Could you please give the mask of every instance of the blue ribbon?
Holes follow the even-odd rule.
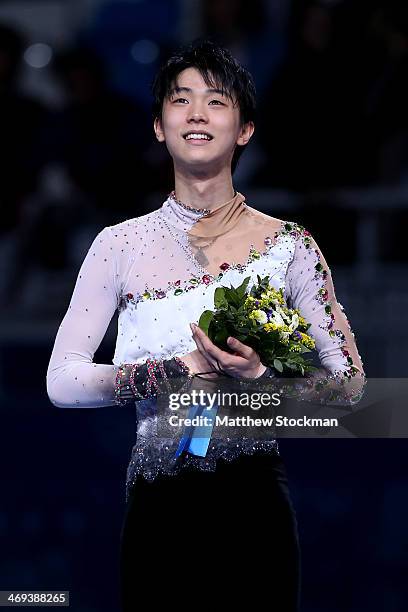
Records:
[[[207,452],[213,429],[215,423],[215,419],[218,409],[218,405],[214,405],[211,409],[203,404],[189,406],[190,407],[187,418],[190,419],[204,415],[209,423],[208,425],[192,426],[194,425],[185,426],[183,434],[176,452],[175,457],[179,457],[183,451],[189,452],[190,454],[205,457]]]

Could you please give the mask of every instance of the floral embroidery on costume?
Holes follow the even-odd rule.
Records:
[[[173,281],[169,281],[166,290],[160,290],[146,286],[144,292],[136,294],[129,292],[120,296],[118,309],[121,310],[126,307],[127,302],[136,305],[141,301],[162,299],[166,297],[170,294],[177,296],[187,292],[201,285],[207,286],[214,283],[221,281],[227,271],[234,270],[241,272],[245,272],[249,265],[254,262],[267,257],[280,238],[288,233],[283,227],[275,233],[275,240],[268,236],[265,238],[264,242],[267,247],[265,251],[260,253],[251,243],[249,253],[247,260],[244,264],[223,262],[220,266],[220,272],[216,275],[212,275],[208,273],[201,275],[194,275],[185,281],[183,287],[180,279]],[[285,223],[285,226],[292,224]],[[290,232],[293,237],[295,234]]]

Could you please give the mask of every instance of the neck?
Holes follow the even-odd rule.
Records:
[[[179,169],[175,169],[175,192],[177,199],[190,206],[198,209],[205,208],[210,210],[234,198],[234,190],[230,168],[226,168],[214,176],[205,175],[201,176],[187,174]]]

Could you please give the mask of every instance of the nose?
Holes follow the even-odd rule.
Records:
[[[205,113],[200,106],[200,108],[199,109],[196,105],[194,108],[192,105],[189,113],[187,117],[187,120],[190,124],[190,122],[205,123],[207,122],[207,117]]]

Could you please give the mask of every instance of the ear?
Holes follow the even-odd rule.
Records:
[[[251,120],[241,127],[239,135],[236,142],[238,146],[242,146],[246,145],[252,136],[254,132],[255,128],[254,124]]]
[[[161,119],[156,117],[154,121],[154,130],[158,141],[161,142],[165,141],[165,137],[162,125]]]

